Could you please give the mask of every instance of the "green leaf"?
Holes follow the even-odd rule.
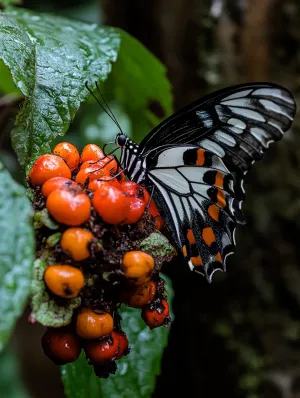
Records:
[[[124,31],[119,30],[121,37],[121,45],[117,61],[113,66],[112,72],[104,85],[103,90],[106,97],[111,100],[118,100],[121,104],[124,111],[130,117],[132,124],[132,137],[137,140],[141,140],[149,131],[172,112],[172,99],[171,86],[167,76],[165,66],[137,40]]]
[[[158,328],[151,330],[145,324],[141,318],[141,313],[138,309],[129,308],[124,306],[121,312],[122,320],[122,326],[128,337],[131,348],[130,354],[117,361],[118,369],[115,375],[111,375],[108,379],[99,379],[94,375],[92,366],[88,364],[83,354],[75,363],[65,365],[61,367],[61,372],[67,398],[82,398],[86,397],[93,398],[115,398],[150,397],[155,387],[156,376],[160,371],[160,363],[163,350],[167,343],[168,333],[168,329],[163,327]],[[168,292],[169,302],[172,300],[172,291],[169,280],[167,287]]]
[[[51,151],[50,143],[54,138],[65,134],[79,107],[81,102],[87,99],[88,93],[85,87],[85,82],[104,81],[111,70],[111,63],[116,60],[120,42],[119,34],[112,28],[105,27],[101,28],[94,24],[88,24],[48,14],[40,14],[20,9],[14,9],[0,15],[0,51],[1,57],[10,70],[14,81],[26,98],[22,108],[16,119],[15,127],[12,132],[12,141],[21,165],[30,167],[35,159],[42,154]]]
[[[17,319],[22,313],[28,297],[29,293],[32,276],[32,269],[34,258],[34,235],[31,223],[31,217],[33,213],[30,203],[26,196],[26,192],[25,188],[17,184],[3,167],[0,162],[0,229],[2,232],[0,242],[0,351],[2,350],[9,337]]]

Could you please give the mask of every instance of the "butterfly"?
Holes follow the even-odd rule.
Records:
[[[260,160],[270,144],[281,139],[284,133],[290,128],[296,112],[296,103],[291,93],[283,87],[270,83],[249,83],[222,89],[197,100],[169,117],[152,130],[138,145],[122,132],[116,134],[115,143],[121,150],[120,165],[129,179],[153,189],[153,198],[156,203],[175,244],[182,253],[191,270],[204,275],[210,283],[216,270],[226,270],[226,257],[235,251],[235,232],[237,224],[245,224],[245,218],[241,209],[245,194],[243,187],[243,181],[246,174],[256,160]]]

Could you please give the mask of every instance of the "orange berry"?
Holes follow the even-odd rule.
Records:
[[[154,217],[155,224],[157,229],[160,230],[162,230],[164,226],[164,222],[154,201],[155,200],[151,200],[150,207],[149,205],[148,211],[151,216]]]
[[[48,328],[41,340],[41,344],[44,352],[46,356],[50,358],[56,365],[61,365],[73,362],[77,360],[80,354],[81,350],[80,338],[67,327],[62,327],[60,328]]]
[[[77,334],[81,337],[85,339],[97,339],[108,335],[112,333],[114,325],[113,317],[108,313],[96,313],[89,308],[82,308],[79,312],[77,316],[76,328]]]
[[[71,256],[74,261],[81,261],[90,257],[89,244],[95,236],[91,232],[86,230],[82,228],[68,228],[62,235],[60,243],[63,250],[69,252]]]
[[[157,302],[143,308],[142,313],[142,318],[144,321],[149,327],[151,329],[158,327],[163,325],[168,326],[170,322],[169,309],[168,302],[164,299],[162,299],[157,301]]]
[[[100,179],[106,177],[111,177],[109,170],[103,161],[99,161],[96,163],[85,162],[81,167],[80,170],[76,176],[75,181],[78,183],[84,184],[84,183],[95,180],[96,179]]]
[[[67,298],[74,298],[78,296],[80,292],[84,285],[84,277],[82,272],[80,269],[67,265],[55,264],[47,267],[44,273],[44,279],[45,283],[51,292],[56,295],[60,297]]]
[[[78,226],[84,223],[88,220],[90,216],[91,206],[90,200],[86,194],[82,192],[73,192],[70,190],[55,190],[50,193],[48,197],[46,202],[46,206],[49,212],[54,219],[60,223],[72,226]]]
[[[115,178],[111,180],[108,180],[112,178],[111,176],[104,176],[100,179],[102,180],[94,180],[89,183],[88,188],[88,189],[92,191],[96,191],[97,189],[102,187],[108,184],[111,186],[115,186],[115,187],[120,189],[121,187],[119,181]],[[107,180],[109,181],[104,181]]]
[[[63,189],[74,188],[78,190],[81,190],[81,188],[78,184],[71,180],[64,177],[55,177],[48,180],[43,184],[41,192],[44,197],[48,197],[51,192],[57,189]]]
[[[122,269],[126,278],[131,282],[137,285],[140,285],[144,283],[149,281],[153,272],[154,268],[154,261],[153,257],[146,253],[142,251],[129,251],[123,256]]]
[[[80,160],[78,151],[75,146],[67,142],[63,142],[56,145],[53,151],[53,153],[62,157],[72,171],[76,170],[77,169],[79,164],[79,160]]]
[[[115,332],[115,338],[119,339],[118,340],[119,348],[116,358],[116,360],[120,359],[123,356],[129,354],[128,339],[124,331],[120,330],[119,332]]]
[[[46,154],[48,155],[43,155],[38,158],[35,162],[29,173],[29,178],[32,185],[35,186],[44,184],[46,181],[54,177],[64,177],[70,180],[71,176],[71,171],[70,169],[61,157],[50,154]]]
[[[130,201],[127,195],[121,190],[113,186],[106,185],[100,188],[95,191],[92,201],[94,208],[104,221],[110,224],[119,224],[124,221],[129,212],[130,206]]]
[[[93,365],[102,365],[116,359],[118,355],[119,351],[119,341],[118,337],[115,332],[112,332],[110,336],[99,341],[87,341],[85,344],[84,349],[87,357]]]
[[[151,303],[154,299],[156,292],[156,287],[155,282],[151,281],[149,282],[148,282],[138,286],[131,289],[124,290],[121,295],[121,301],[128,305],[129,307],[140,308],[141,308],[147,304]]]
[[[104,158],[105,156],[102,150],[97,145],[93,144],[89,144],[85,146],[81,154],[81,158],[80,159],[81,163],[83,163],[87,161],[97,161]]]

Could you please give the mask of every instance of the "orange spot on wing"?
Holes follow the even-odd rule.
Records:
[[[210,246],[214,241],[215,243],[215,236],[213,231],[211,227],[208,227],[203,229],[202,234],[203,240],[204,240],[206,244]]]
[[[222,258],[220,252],[218,252],[215,258],[217,262],[218,260],[221,264],[222,262]]]
[[[205,162],[205,150],[203,149],[198,149],[197,152],[197,156],[196,165],[199,166],[203,166],[203,165]]]
[[[210,205],[208,208],[208,213],[210,217],[216,221],[219,221],[219,216],[220,208],[216,205]]]
[[[195,257],[191,257],[191,261],[194,266],[198,266],[203,265],[203,263],[202,259],[200,255],[199,255]]]
[[[192,230],[190,229],[188,229],[187,236],[187,238],[190,244],[195,244],[195,238]]]
[[[216,174],[215,181],[215,185],[221,188],[223,188],[224,180],[223,174],[221,172],[217,172]]]
[[[186,256],[187,258],[187,251],[186,246],[185,244],[182,248],[182,252],[185,258]]]
[[[218,189],[217,198],[217,202],[220,207],[226,207],[226,203],[225,194],[221,189]]]

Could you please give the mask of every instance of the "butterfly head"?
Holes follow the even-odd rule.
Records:
[[[118,133],[116,136],[115,140],[115,144],[119,147],[121,147],[121,148],[125,146],[128,140],[128,137],[122,133]]]

